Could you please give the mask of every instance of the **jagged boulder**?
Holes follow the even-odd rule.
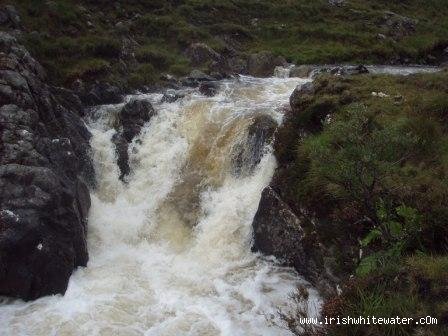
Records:
[[[151,103],[145,100],[138,100],[134,99],[127,103],[118,113],[118,123],[116,127],[118,131],[112,139],[116,147],[117,159],[117,163],[120,169],[121,174],[120,177],[122,179],[130,173],[129,159],[128,150],[129,144],[140,132],[145,123],[149,122],[150,120],[156,113]]]
[[[87,265],[88,257],[86,240],[88,211],[90,206],[90,198],[87,183],[94,184],[93,168],[89,154],[90,148],[89,144],[90,134],[76,111],[69,108],[68,104],[62,104],[45,82],[45,71],[14,38],[0,31],[0,295],[18,297],[27,300],[47,295],[65,292],[70,276],[75,267]]]
[[[256,77],[268,77],[273,75],[274,69],[278,66],[283,66],[287,64],[286,60],[282,57],[276,56],[272,53],[268,51],[265,51],[254,54],[251,54],[248,59],[247,64],[247,70],[249,75]]]
[[[338,280],[330,271],[326,265],[324,249],[320,243],[315,232],[305,232],[302,223],[305,219],[297,214],[286,204],[272,187],[268,186],[263,190],[260,202],[252,224],[254,236],[252,249],[267,255],[272,255],[279,259],[283,265],[294,267],[297,272],[319,289],[320,293],[325,296],[330,296],[335,294],[336,285]]]
[[[151,119],[151,117],[155,114],[155,110],[150,102],[145,100],[141,100],[133,99],[123,107],[119,113],[118,116],[119,123],[122,128],[124,137],[129,143],[133,138],[140,133],[142,126]]]

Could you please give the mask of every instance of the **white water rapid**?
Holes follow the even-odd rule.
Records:
[[[92,195],[88,239],[90,258],[87,268],[78,268],[71,278],[66,294],[42,298],[33,302],[11,301],[0,307],[0,335],[46,336],[229,335],[292,335],[277,312],[294,308],[290,295],[299,285],[308,286],[310,295],[306,307],[310,316],[316,316],[321,301],[316,292],[291,269],[278,266],[274,260],[264,258],[251,252],[251,222],[257,209],[262,189],[269,183],[275,168],[275,159],[269,148],[253,172],[237,176],[231,171],[232,151],[244,141],[251,118],[265,113],[281,123],[282,111],[295,87],[309,79],[287,78],[258,79],[241,77],[220,83],[221,89],[215,97],[204,97],[196,90],[185,91],[185,97],[173,103],[160,103],[162,95],[152,94],[127,97],[150,100],[157,112],[132,145],[130,159],[132,171],[127,184],[120,182],[112,138],[114,117],[121,105],[100,107],[89,126],[93,136],[91,140],[98,184]]]

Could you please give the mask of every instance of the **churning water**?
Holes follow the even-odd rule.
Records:
[[[128,98],[146,99],[152,102],[157,112],[130,147],[130,161],[132,172],[126,184],[119,180],[119,172],[112,142],[114,117],[122,105],[104,106],[97,110],[89,124],[93,136],[91,140],[98,184],[92,195],[88,240],[90,256],[88,267],[75,270],[65,296],[45,297],[33,302],[14,301],[0,307],[0,334],[5,335],[56,336],[69,335],[127,335],[291,335],[277,312],[291,309],[294,301],[289,296],[300,285],[309,286],[290,269],[279,267],[276,263],[251,252],[251,223],[257,208],[262,189],[269,183],[275,168],[275,159],[268,147],[256,169],[247,174],[232,174],[232,154],[237,146],[244,145],[248,127],[254,117],[265,114],[281,122],[283,109],[294,87],[309,80],[293,78],[256,79],[248,77],[221,82],[221,89],[215,97],[204,97],[195,90],[185,90],[183,98],[173,103],[161,103],[161,94],[140,95]],[[308,314],[316,316],[320,300],[315,291],[309,287]]]

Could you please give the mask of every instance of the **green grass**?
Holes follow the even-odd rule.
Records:
[[[448,228],[447,224],[448,176],[447,156],[448,152],[448,70],[437,74],[426,74],[403,77],[380,75],[363,75],[345,78],[322,75],[315,82],[315,94],[302,95],[294,105],[293,112],[279,131],[275,150],[280,166],[277,182],[286,202],[311,217],[313,225],[304,222],[305,230],[315,230],[326,247],[337,252],[332,256],[336,259],[333,271],[344,278],[351,274],[356,276],[345,289],[338,315],[362,316],[371,315],[386,317],[398,316],[415,318],[430,315],[439,319],[439,325],[428,329],[428,335],[443,335],[448,328],[448,307],[445,302],[448,291]],[[407,327],[393,326],[333,327],[331,335],[414,335],[419,329],[415,325]],[[388,95],[382,99],[371,92],[383,92]],[[359,248],[363,248],[363,257],[359,258]]]
[[[393,268],[384,268],[367,277],[355,281],[347,288],[343,297],[339,302],[338,312],[343,315],[358,316],[395,317],[395,316],[412,318],[416,321],[423,317],[430,316],[437,319],[437,325],[420,327],[414,324],[408,325],[402,325],[338,326],[330,328],[329,335],[341,336],[360,335],[389,335],[406,336],[424,332],[424,335],[446,335],[447,326],[448,306],[446,302],[446,292],[448,284],[448,260],[446,256],[433,256],[420,253],[411,256],[403,260]]]
[[[448,42],[447,6],[444,0],[409,0],[397,2],[381,1],[347,0],[346,5],[340,8],[329,5],[327,0],[308,1],[304,0],[169,0],[165,1],[141,0],[126,1],[118,6],[114,2],[83,0],[79,1],[63,0],[43,3],[39,1],[18,0],[13,3],[20,11],[27,32],[39,31],[40,37],[26,33],[23,40],[41,62],[49,69],[50,77],[58,83],[67,84],[72,79],[65,76],[71,72],[60,68],[74,66],[85,59],[94,58],[103,59],[110,63],[112,71],[102,74],[99,79],[115,79],[119,73],[124,84],[128,76],[120,71],[119,53],[123,37],[130,37],[140,45],[137,52],[141,63],[153,64],[156,79],[171,68],[183,73],[192,69],[183,56],[184,49],[192,42],[205,42],[220,51],[224,48],[223,37],[230,38],[241,54],[269,50],[299,64],[348,62],[379,63],[387,62],[398,57],[409,59],[416,62],[422,61],[428,52],[434,47]],[[377,35],[388,33],[381,23],[385,10],[391,10],[418,20],[416,33],[394,40],[391,36],[381,40]],[[89,28],[87,20],[94,26]]]

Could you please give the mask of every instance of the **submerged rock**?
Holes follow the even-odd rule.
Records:
[[[71,272],[77,267],[86,265],[88,258],[86,239],[88,210],[90,206],[90,196],[86,183],[93,183],[93,169],[89,154],[90,148],[89,142],[90,134],[76,111],[56,97],[49,86],[45,84],[45,75],[43,69],[13,37],[5,33],[0,33],[0,104],[0,295],[16,297],[28,300],[43,296],[65,292]]]

